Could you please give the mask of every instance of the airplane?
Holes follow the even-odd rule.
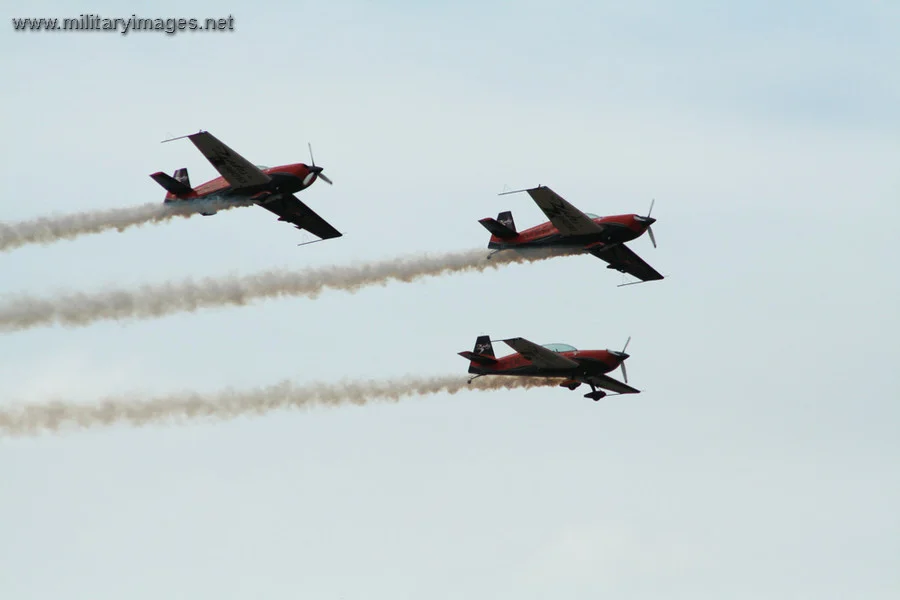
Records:
[[[647,232],[655,249],[656,241],[650,226],[657,221],[650,216],[655,200],[651,202],[650,210],[646,216],[629,214],[600,217],[594,214],[584,213],[561,197],[548,187],[540,185],[534,188],[505,192],[500,195],[526,191],[551,221],[517,232],[511,211],[500,212],[497,219],[485,218],[478,221],[492,234],[487,248],[499,251],[508,249],[549,247],[578,249],[586,251],[609,263],[607,268],[630,274],[645,282],[665,278],[624,244]]]
[[[177,169],[172,176],[162,172],[153,173],[149,176],[167,190],[164,203],[206,200],[233,201],[237,203],[254,203],[278,215],[278,220],[291,223],[299,229],[306,229],[323,240],[343,236],[335,228],[292,194],[307,188],[319,178],[331,185],[332,181],[322,173],[323,167],[315,165],[310,144],[311,164],[297,163],[273,167],[254,165],[208,132],[202,130],[197,133],[170,139],[165,142],[188,138],[222,176],[192,188],[186,168]],[[214,211],[201,213],[206,216],[214,215]]]
[[[475,374],[468,382],[485,375],[543,377],[564,379],[560,386],[574,390],[583,383],[590,385],[592,391],[583,396],[598,401],[608,394],[600,387],[616,393],[612,395],[641,393],[629,385],[624,363],[629,356],[625,351],[631,338],[629,337],[621,351],[611,350],[579,350],[567,344],[553,344],[539,345],[521,337],[500,340],[517,352],[499,358],[495,355],[490,337],[486,335],[477,336],[473,351],[466,351],[457,353],[471,361],[467,372]],[[605,374],[617,368],[621,369],[625,384]]]

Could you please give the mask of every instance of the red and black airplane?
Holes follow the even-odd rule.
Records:
[[[623,362],[630,356],[625,353],[630,337],[621,351],[609,350],[579,350],[567,344],[549,344],[541,346],[523,338],[500,340],[512,348],[516,353],[496,358],[489,335],[477,336],[473,351],[466,351],[457,353],[470,361],[468,372],[476,374],[469,382],[480,376],[492,375],[566,378],[559,386],[573,390],[585,383],[591,386],[592,391],[584,396],[597,401],[607,395],[601,388],[620,394],[633,394],[641,391],[627,385],[627,373]],[[621,367],[625,384],[605,374]]]
[[[653,201],[647,215],[627,214],[602,217],[582,212],[546,186],[539,186],[534,188],[504,193],[500,195],[526,191],[551,221],[520,232],[516,230],[511,211],[501,212],[496,219],[485,218],[478,221],[492,234],[487,248],[498,250],[548,247],[584,250],[609,263],[607,268],[630,274],[643,281],[659,280],[665,278],[624,244],[640,236],[647,231],[655,248],[656,243],[651,226],[657,220],[649,216],[653,206]]]
[[[164,202],[217,201],[240,204],[255,203],[278,215],[278,220],[292,223],[299,229],[306,229],[323,240],[343,236],[338,231],[293,194],[307,188],[319,178],[331,185],[331,180],[322,173],[323,168],[315,165],[310,145],[311,165],[297,163],[274,167],[267,167],[254,165],[209,133],[202,131],[165,141],[188,138],[222,176],[192,189],[186,167],[176,170],[172,177],[160,171],[149,175],[167,191]],[[216,212],[203,212],[208,216]]]

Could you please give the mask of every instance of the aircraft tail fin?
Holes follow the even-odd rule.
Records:
[[[175,178],[163,172],[155,172],[149,176],[170,193],[177,196],[192,192],[188,178],[187,169],[179,169],[175,171]]]
[[[497,219],[485,218],[478,221],[493,235],[502,239],[515,238],[518,234],[511,211],[505,211],[498,214]]]
[[[477,337],[472,351],[476,354],[494,358],[495,355],[489,335],[482,335]]]
[[[489,335],[477,336],[473,351],[466,351],[457,353],[475,363],[486,365],[491,365],[497,363]]]

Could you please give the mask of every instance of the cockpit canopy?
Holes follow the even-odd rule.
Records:
[[[585,213],[588,217],[592,219],[592,220],[595,219],[601,218],[600,216],[593,213]]]
[[[571,345],[560,343],[552,343],[543,345],[543,347],[555,352],[573,352],[578,350]]]
[[[269,169],[270,167],[262,165],[255,165],[258,169],[263,170],[263,171]]]

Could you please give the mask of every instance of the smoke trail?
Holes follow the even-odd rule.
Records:
[[[90,294],[78,293],[60,295],[51,299],[22,296],[0,305],[0,330],[20,330],[47,324],[57,323],[69,326],[83,326],[95,321],[131,318],[152,318],[182,312],[193,312],[201,308],[244,305],[254,299],[288,296],[316,297],[326,288],[354,292],[365,286],[385,284],[392,280],[410,282],[426,276],[498,268],[504,264],[536,261],[576,253],[572,250],[537,249],[532,251],[505,251],[486,260],[486,250],[478,250],[393,259],[356,266],[332,267],[298,272],[279,270],[241,277],[234,276],[143,286],[136,289],[119,289]]]
[[[161,222],[177,217],[186,218],[201,212],[213,212],[253,204],[248,201],[240,202],[217,200],[199,200],[189,202],[153,203],[129,207],[96,211],[90,211],[50,217],[43,217],[16,223],[0,223],[0,251],[6,251],[23,245],[36,243],[47,244],[66,239],[72,239],[81,235],[99,233],[108,230],[115,229],[121,232],[130,227],[153,222]]]
[[[240,391],[229,389],[207,395],[194,392],[177,393],[146,400],[130,396],[106,398],[92,404],[80,404],[57,401],[0,410],[0,432],[13,436],[32,436],[42,432],[105,427],[123,423],[134,427],[162,423],[182,423],[195,420],[220,421],[246,416],[264,414],[275,410],[312,408],[318,406],[364,405],[376,401],[398,401],[404,397],[429,395],[443,392],[454,394],[464,390],[482,391],[557,386],[562,379],[504,377],[500,376],[479,378],[467,385],[465,376],[437,376],[426,378],[405,378],[394,380],[345,382],[334,384],[318,383],[300,386],[288,381],[254,390]]]

